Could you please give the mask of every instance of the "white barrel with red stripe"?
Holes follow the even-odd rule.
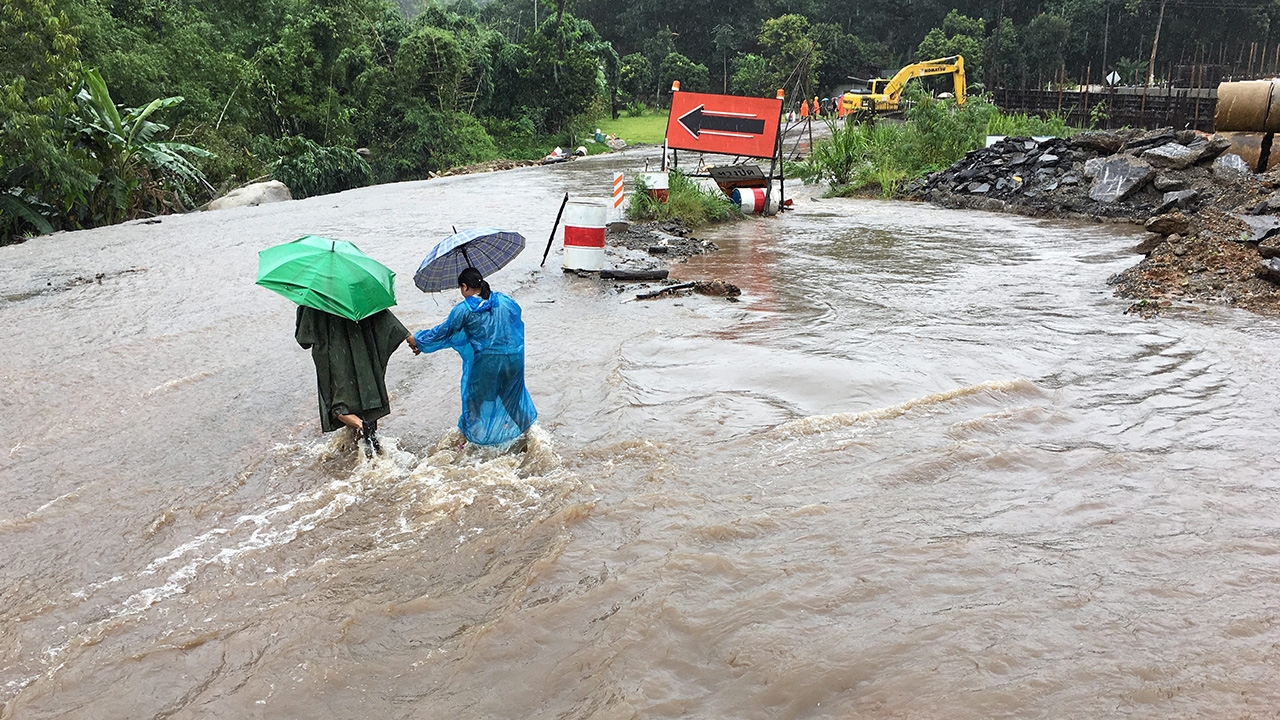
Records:
[[[766,192],[765,188],[752,188],[740,187],[734,189],[731,196],[731,201],[740,207],[741,211],[745,214],[749,214],[762,213],[764,209]]]
[[[668,198],[669,188],[669,175],[665,172],[647,172],[638,174],[638,179],[644,183],[650,195],[661,202],[666,202]]]
[[[603,269],[607,217],[609,205],[607,200],[584,198],[570,200],[565,209],[563,236],[564,250],[563,267],[568,270],[599,271]]]

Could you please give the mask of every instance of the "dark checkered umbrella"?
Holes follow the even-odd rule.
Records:
[[[517,232],[493,228],[474,228],[455,233],[437,244],[422,262],[414,277],[415,285],[424,292],[438,292],[443,290],[458,289],[458,274],[468,267],[474,267],[485,277],[506,265],[525,248],[525,238]]]

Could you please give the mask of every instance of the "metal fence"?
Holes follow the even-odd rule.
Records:
[[[997,89],[992,93],[996,104],[1006,111],[1042,115],[1053,112],[1062,116],[1073,126],[1105,128],[1127,126],[1150,128],[1170,126],[1179,129],[1186,128],[1212,132],[1217,99],[1216,88],[1150,87],[1123,87],[1088,86],[1069,89]]]

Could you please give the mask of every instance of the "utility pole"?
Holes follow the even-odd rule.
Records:
[[[1102,70],[1104,77],[1109,74],[1107,62],[1109,35],[1109,16],[1110,0],[1105,0],[1104,5],[1106,13],[1104,27],[1104,43],[1102,57]]]
[[[1156,27],[1148,70],[1147,86],[1152,86],[1154,83],[1154,75],[1156,56],[1165,7],[1167,0],[1161,0],[1161,3],[1158,22]]]

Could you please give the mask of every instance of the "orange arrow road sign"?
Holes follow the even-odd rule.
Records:
[[[672,148],[752,157],[771,158],[775,152],[782,105],[782,100],[774,98],[757,98],[699,93],[675,92],[673,96],[666,134],[668,146]]]

